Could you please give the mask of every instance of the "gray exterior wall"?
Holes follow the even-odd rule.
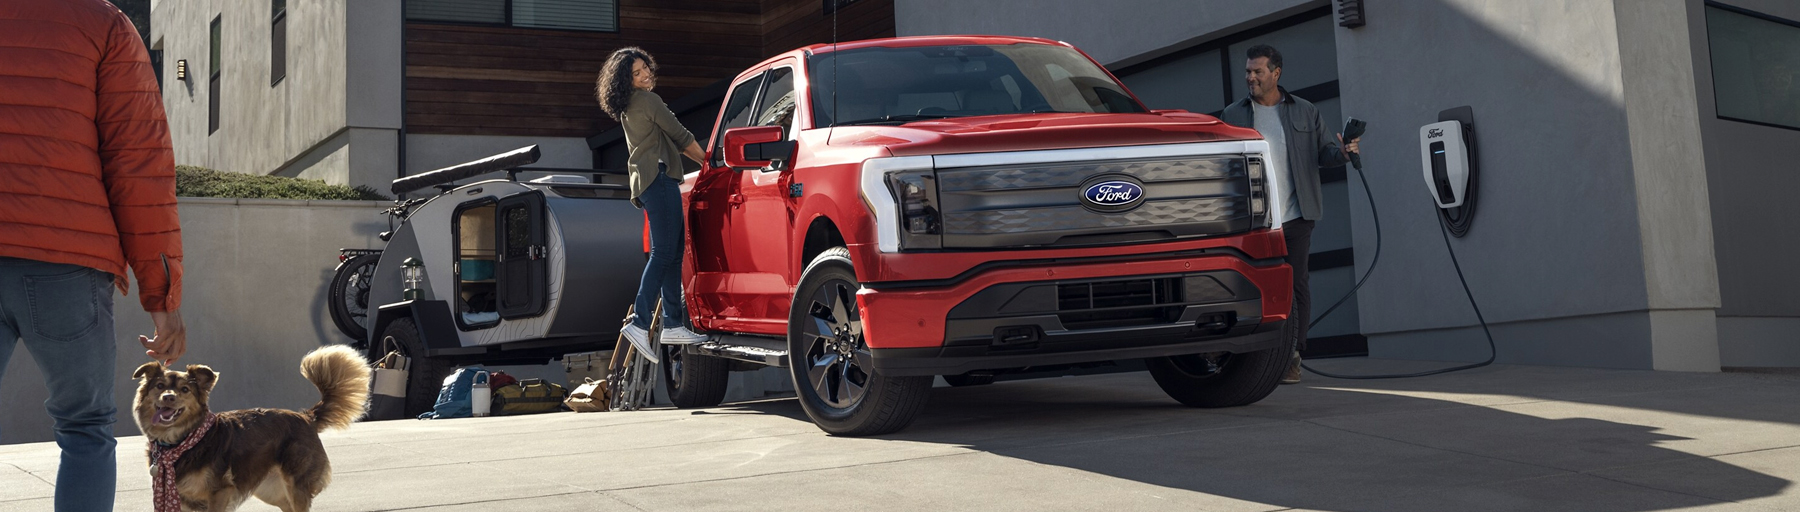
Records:
[[[1104,65],[1116,67],[1129,65],[1326,4],[1324,0],[1272,0],[1255,2],[1232,0],[1188,0],[1125,2],[1097,2],[1082,0],[1018,0],[996,1],[938,0],[899,0],[895,2],[896,32],[900,36],[934,34],[980,34],[1043,37],[1073,44]]]
[[[397,177],[401,121],[400,2],[377,0],[328,0],[287,3],[287,72],[281,81],[271,84],[271,2],[232,0],[159,0],[152,10],[152,43],[164,49],[164,104],[170,121],[177,163],[235,172],[305,177],[340,184],[380,186]],[[208,134],[209,23],[217,15],[221,20],[222,68],[219,129]],[[189,81],[174,81],[176,62],[188,61]]]
[[[1704,4],[1701,0],[1689,0],[1685,3],[1700,127],[1702,134],[1721,302],[1717,314],[1721,361],[1726,367],[1800,367],[1800,266],[1793,255],[1800,254],[1800,218],[1790,209],[1792,192],[1800,189],[1800,166],[1787,154],[1800,145],[1800,130],[1769,127],[1717,118]],[[1730,5],[1790,20],[1800,20],[1800,4],[1786,0],[1727,0]]]

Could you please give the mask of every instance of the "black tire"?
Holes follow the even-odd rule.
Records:
[[[359,343],[366,342],[368,337],[367,324],[369,317],[368,298],[370,286],[376,266],[379,262],[380,254],[365,254],[350,258],[338,266],[329,287],[328,298],[328,311],[336,327],[344,334]]]
[[[414,320],[408,317],[391,320],[383,331],[381,342],[375,346],[387,345],[395,347],[411,361],[407,384],[404,411],[408,418],[433,410],[442,381],[454,370],[442,361],[423,357],[425,349]]]
[[[961,375],[947,375],[943,377],[947,384],[953,387],[962,387],[977,386],[993,384],[997,378],[992,375],[977,375],[963,374]]]
[[[1284,335],[1284,342],[1278,347],[1254,352],[1234,354],[1223,353],[1175,356],[1146,359],[1148,370],[1158,384],[1170,397],[1187,406],[1201,408],[1218,408],[1248,405],[1261,400],[1273,392],[1291,362],[1294,345],[1292,335]]]
[[[932,377],[886,377],[874,372],[872,364],[873,357],[862,335],[860,313],[853,296],[859,287],[847,249],[836,247],[823,252],[807,265],[790,306],[789,329],[789,366],[802,407],[815,424],[827,433],[844,436],[862,436],[892,433],[909,425],[923,408],[931,387]]]
[[[678,408],[701,408],[719,405],[723,400],[728,388],[730,364],[727,360],[709,356],[685,353],[683,345],[662,345],[662,377],[671,402]]]

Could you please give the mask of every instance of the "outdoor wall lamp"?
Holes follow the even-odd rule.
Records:
[[[187,60],[181,59],[176,62],[175,71],[175,78],[179,81],[187,81]]]
[[[1339,25],[1346,28],[1355,28],[1360,27],[1366,24],[1364,9],[1364,0],[1337,0],[1339,20]]]
[[[403,300],[422,300],[422,291],[419,286],[423,282],[422,270],[422,263],[415,258],[409,257],[404,260],[400,267],[403,280],[405,284],[403,292]]]

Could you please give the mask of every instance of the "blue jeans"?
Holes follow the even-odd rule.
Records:
[[[22,340],[43,373],[50,396],[45,405],[53,421],[55,439],[62,451],[56,484],[55,509],[59,511],[107,511],[113,508],[116,481],[115,440],[112,430],[116,411],[113,400],[115,348],[111,274],[87,267],[0,257],[0,375],[4,372],[16,345]]]
[[[678,181],[659,171],[657,178],[638,198],[647,214],[650,233],[651,253],[642,275],[634,307],[635,314],[634,325],[647,330],[650,326],[651,313],[660,294],[663,306],[663,328],[687,326],[687,317],[681,289],[681,277],[684,246],[684,216]]]

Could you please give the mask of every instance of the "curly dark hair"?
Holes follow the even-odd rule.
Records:
[[[653,73],[658,67],[653,57],[639,47],[624,47],[613,52],[606,61],[597,77],[595,93],[602,110],[613,119],[618,120],[624,113],[629,103],[630,97],[634,89],[632,72],[635,61],[642,60]]]

